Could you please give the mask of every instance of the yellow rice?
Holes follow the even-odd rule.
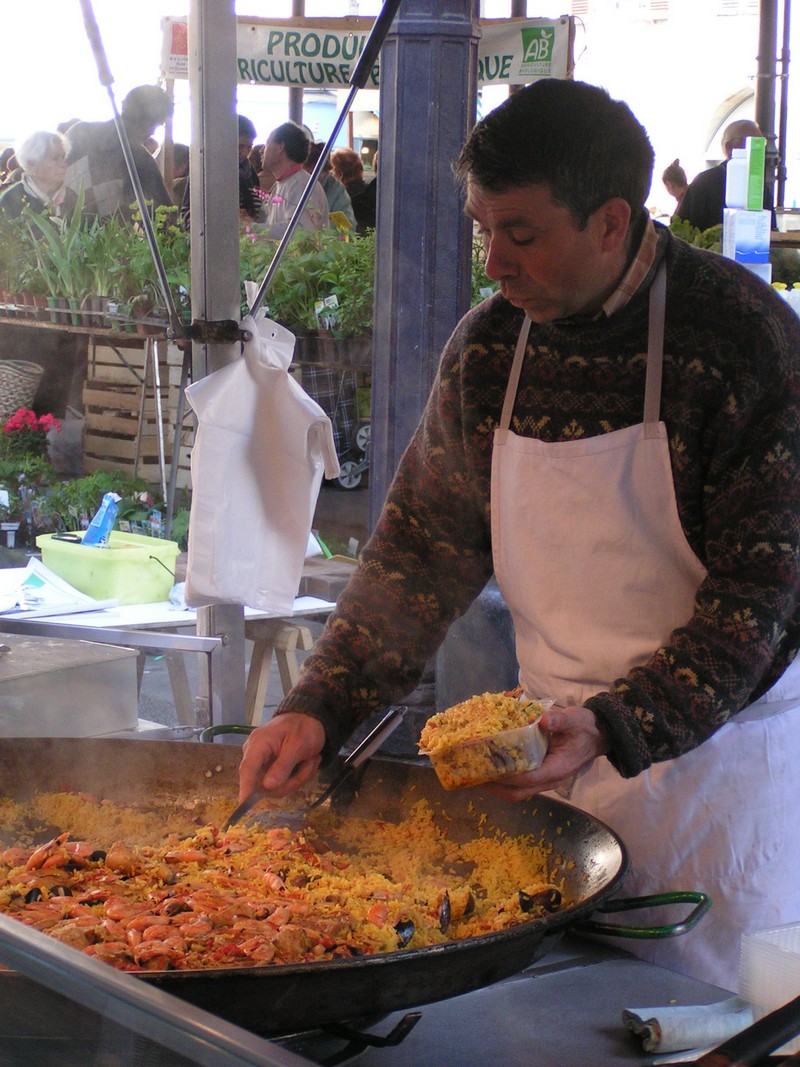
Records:
[[[0,848],[0,910],[121,969],[189,969],[295,963],[422,947],[496,931],[542,916],[542,909],[528,913],[523,898],[554,890],[552,850],[526,836],[515,838],[481,829],[468,842],[453,841],[426,801],[418,801],[401,823],[339,816],[326,811],[314,812],[305,831],[294,833],[284,827],[238,826],[223,834],[213,825],[192,825],[196,812],[147,812],[80,794],[58,793],[33,797],[34,814],[46,824],[68,830],[71,841],[86,841],[80,865],[69,862],[65,849],[82,847],[55,839],[36,853],[27,842]],[[24,809],[8,802],[0,804],[0,816],[5,828],[26,824]],[[192,826],[188,837],[172,832],[182,821]]]

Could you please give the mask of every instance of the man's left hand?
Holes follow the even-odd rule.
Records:
[[[607,752],[607,743],[597,724],[594,713],[584,706],[571,706],[565,708],[555,707],[544,713],[540,721],[542,728],[549,732],[550,738],[546,756],[537,770],[504,778],[500,781],[488,784],[481,788],[504,800],[514,802],[525,800],[538,793],[553,789],[588,768],[595,758]]]

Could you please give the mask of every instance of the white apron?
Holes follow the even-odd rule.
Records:
[[[550,695],[563,705],[579,705],[649,659],[692,614],[695,594],[707,571],[686,542],[677,508],[665,425],[659,421],[663,336],[665,275],[662,267],[651,292],[644,423],[593,438],[551,443],[516,436],[509,428],[530,325],[527,318],[521,330],[493,452],[491,514],[495,575],[515,622],[521,684],[529,696]],[[800,658],[767,694],[733,718],[697,749],[676,759],[654,765],[633,779],[623,779],[603,756],[575,781],[569,801],[611,825],[631,853],[631,871],[622,888],[625,896],[684,889],[707,891],[713,908],[690,933],[670,939],[618,942],[638,956],[734,991],[737,987],[741,932],[800,920]],[[632,913],[632,922],[676,922],[685,912],[676,908]]]

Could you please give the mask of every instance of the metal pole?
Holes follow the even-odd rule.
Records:
[[[469,309],[472,229],[463,209],[450,166],[463,144],[476,115],[479,25],[477,0],[412,0],[403,8],[382,52],[380,88],[381,133],[377,207],[375,308],[374,312],[370,478],[370,529],[374,527],[401,456],[416,427],[433,383],[441,350],[460,317]]]
[[[141,222],[153,259],[162,296],[164,300],[172,333],[178,335],[183,327],[171,293],[165,270],[157,244],[140,179],[125,127],[118,110],[113,89],[113,79],[93,10],[91,0],[80,0],[87,36],[94,55],[101,84],[106,87],[121,148],[141,217]]]
[[[191,236],[192,318],[206,322],[240,320],[238,161],[238,136],[235,99],[236,44],[236,20],[233,0],[192,0],[189,17],[189,65],[192,119],[190,171],[190,218]],[[223,636],[222,665],[213,682],[218,692],[200,692],[197,704],[220,709],[220,723],[244,721],[245,690],[244,610],[240,605],[222,604],[198,609],[197,630],[199,635]],[[223,343],[207,337],[193,343],[194,380],[225,366],[240,355],[239,343]]]
[[[775,92],[777,73],[777,0],[761,0],[760,7],[758,56],[758,70],[755,97],[755,119],[766,137],[765,205],[773,206],[775,178],[778,159],[774,126],[775,116]]]
[[[289,87],[289,118],[299,124],[303,125],[303,103],[304,91],[302,87],[298,86]],[[302,18],[305,14],[305,0],[292,0],[292,18]]]
[[[787,172],[786,164],[787,146],[788,106],[790,48],[791,0],[784,0],[782,39],[781,55],[779,128],[778,133],[778,160],[776,206],[780,208],[784,207]]]

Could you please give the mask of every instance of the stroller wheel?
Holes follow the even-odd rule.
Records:
[[[337,480],[340,486],[345,489],[355,489],[361,482],[362,478],[362,474],[358,464],[353,461],[346,461],[340,465],[340,472]]]
[[[369,449],[371,434],[371,427],[369,423],[366,423],[360,426],[356,434],[356,446],[361,452],[365,452]]]

